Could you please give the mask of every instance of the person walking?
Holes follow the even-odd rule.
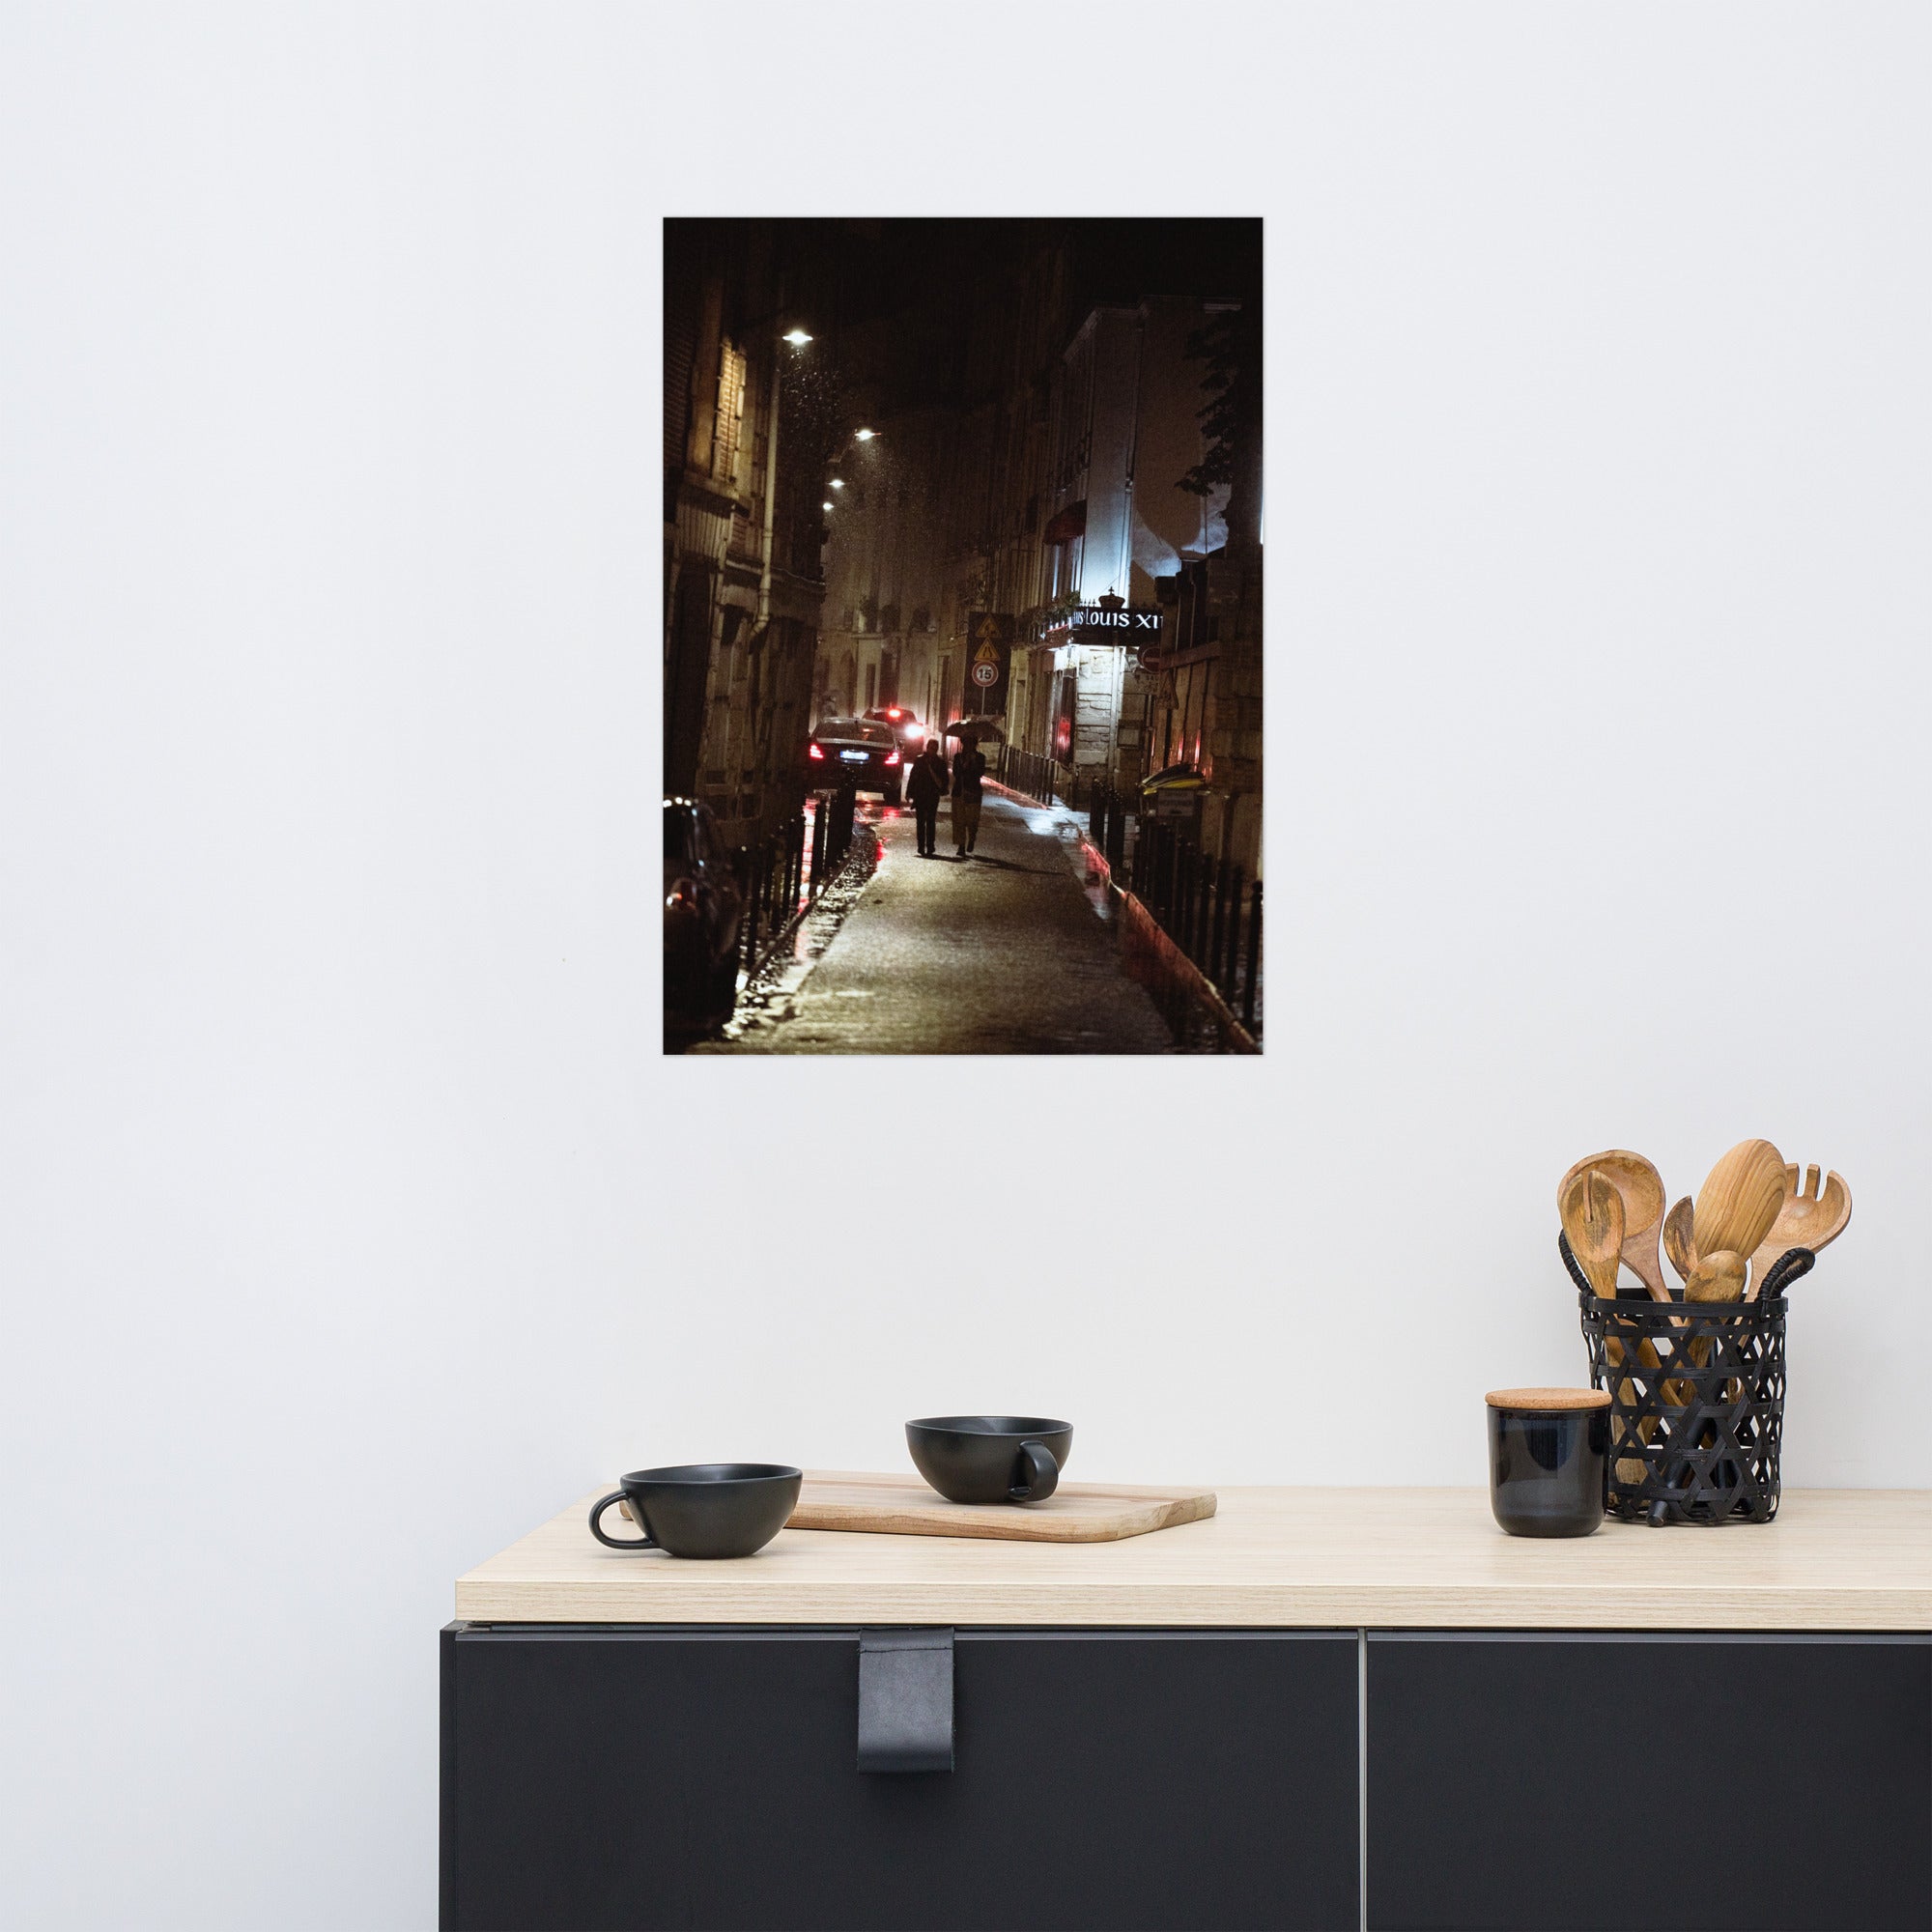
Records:
[[[952,828],[958,856],[963,858],[975,849],[982,803],[982,782],[987,764],[984,754],[979,751],[977,737],[962,733],[961,748],[952,759],[951,788]]]
[[[907,777],[906,791],[915,809],[919,856],[936,856],[936,833],[938,805],[947,788],[947,767],[938,740],[927,739],[923,753],[914,762]]]

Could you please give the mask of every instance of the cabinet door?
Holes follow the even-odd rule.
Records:
[[[1358,1922],[1357,1644],[1353,1634],[957,1632],[954,1655],[954,1771],[895,1776],[857,1771],[858,1631],[464,1628],[443,1634],[443,1926],[466,1932],[608,1932],[608,1928],[1354,1928]]]
[[[1490,1636],[1370,1635],[1367,1647],[1368,1925],[1377,1928],[1463,1928],[1533,1932],[1798,1932],[1932,1927],[1932,1644],[1927,1638],[1527,1634]]]

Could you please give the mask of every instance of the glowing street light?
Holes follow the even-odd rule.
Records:
[[[842,479],[835,478],[830,479],[829,487],[835,491],[839,490],[845,487]]]
[[[833,501],[829,499],[822,502],[821,507],[822,511],[829,511],[833,510],[835,506]]]
[[[861,428],[856,433],[856,440],[862,442],[869,441],[874,439],[876,433],[869,428]]]
[[[795,327],[783,334],[782,339],[795,346],[803,346],[809,344],[815,338],[801,328]]]

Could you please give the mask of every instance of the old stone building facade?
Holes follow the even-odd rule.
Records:
[[[808,375],[810,342],[790,342],[794,314],[810,306],[812,264],[783,222],[665,224],[665,660],[664,788],[710,804],[729,844],[747,844],[770,833],[799,800],[822,597],[821,523]]]

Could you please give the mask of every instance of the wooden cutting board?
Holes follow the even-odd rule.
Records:
[[[787,1528],[1051,1542],[1117,1541],[1213,1516],[1217,1498],[1212,1491],[1184,1488],[1064,1484],[1044,1502],[1011,1505],[962,1505],[943,1499],[916,1475],[809,1471]]]

